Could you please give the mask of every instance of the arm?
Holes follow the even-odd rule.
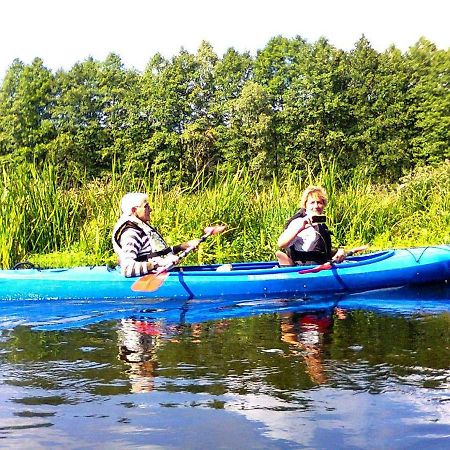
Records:
[[[121,272],[126,277],[133,277],[147,274],[158,267],[151,261],[137,261],[138,256],[142,249],[142,242],[139,235],[135,229],[130,228],[124,231],[120,239],[122,247],[120,258]]]
[[[306,217],[302,217],[293,220],[283,232],[278,239],[277,243],[280,248],[284,249],[290,246],[300,232],[311,225],[309,219]]]
[[[338,248],[340,249],[333,249],[332,256],[332,261],[337,263],[341,262],[345,259],[346,255],[345,250],[342,248]]]
[[[182,243],[178,245],[171,247],[174,254],[177,254],[191,247],[195,247],[199,244],[199,240],[198,239],[194,239],[187,242]]]

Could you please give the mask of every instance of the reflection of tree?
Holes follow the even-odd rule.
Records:
[[[333,324],[333,318],[345,319],[345,311],[337,307],[332,310],[326,310],[303,313],[290,313],[282,316],[281,329],[281,340],[289,344],[291,349],[291,353],[295,355],[301,355],[307,367],[307,371],[312,381],[317,384],[324,384],[327,380],[323,364],[322,346],[325,335],[331,332]]]
[[[148,392],[153,390],[153,383],[155,372],[157,368],[157,361],[156,350],[159,344],[162,326],[160,322],[141,321],[132,319],[122,319],[121,326],[118,332],[119,336],[119,358],[127,363],[129,367],[128,374],[130,379],[132,392]]]
[[[208,340],[212,336],[219,335],[225,332],[229,325],[229,320],[224,319],[212,322],[202,323],[193,323],[188,326],[189,332],[191,336],[191,341],[194,343],[200,343],[204,340]]]

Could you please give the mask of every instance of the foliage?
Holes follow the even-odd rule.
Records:
[[[317,175],[321,169],[321,159],[335,161],[337,169],[350,174],[363,167],[371,177],[381,182],[394,182],[417,167],[429,165],[436,167],[449,157],[450,126],[449,119],[450,96],[449,91],[450,51],[438,49],[423,37],[404,54],[393,46],[380,54],[363,35],[350,52],[337,49],[324,38],[310,44],[299,36],[291,39],[277,35],[255,57],[230,49],[220,58],[208,42],[202,42],[195,54],[183,49],[169,60],[158,54],[151,57],[144,73],[126,69],[117,55],[111,54],[103,62],[90,58],[75,64],[70,70],[51,73],[37,57],[29,66],[16,59],[7,72],[0,89],[0,160],[43,164],[49,162],[75,186],[85,174],[89,180],[110,176],[114,164],[137,175],[149,170],[168,188],[176,186],[188,187],[200,173],[213,177],[218,169],[236,172],[243,167],[266,183],[274,175],[280,179],[307,168]]]
[[[220,220],[229,224],[229,232],[206,243],[190,261],[272,259],[274,244],[285,220],[296,210],[302,189],[309,184],[323,184],[331,195],[327,214],[336,243],[347,245],[366,243],[378,246],[449,242],[449,96],[450,53],[423,38],[404,53],[393,47],[379,54],[363,35],[350,52],[337,49],[324,38],[310,44],[299,36],[289,39],[278,35],[254,56],[230,49],[220,58],[208,42],[202,42],[195,54],[183,49],[169,61],[159,54],[152,56],[144,73],[126,69],[117,55],[111,53],[103,62],[89,58],[64,71],[51,72],[38,57],[30,65],[14,60],[0,86],[0,166],[3,183],[0,207],[1,265],[5,267],[36,254],[82,254],[95,261],[111,261],[110,230],[116,218],[120,196],[130,190],[149,191],[155,208],[154,221],[171,243],[198,235],[198,228]]]

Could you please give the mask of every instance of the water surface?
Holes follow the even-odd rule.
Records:
[[[399,448],[445,448],[450,435],[450,297],[448,288],[440,286],[413,290],[397,289],[360,295],[289,300],[219,301],[193,301],[177,304],[152,306],[130,302],[3,302],[0,307],[0,448],[169,448],[173,449],[238,448],[254,449],[305,448]]]

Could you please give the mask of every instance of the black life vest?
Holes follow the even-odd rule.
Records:
[[[114,237],[115,242],[117,243],[118,247],[122,248],[120,241],[120,239],[125,230],[131,228],[135,229],[138,233],[141,239],[146,236],[145,231],[137,224],[131,221],[126,221],[121,225],[119,226],[115,232]],[[155,257],[159,257],[164,256],[172,252],[172,250],[170,247],[166,247],[165,249],[158,251],[147,253],[144,255],[138,257],[135,261],[143,262]],[[150,227],[152,232],[158,235],[162,242],[165,241],[155,228]]]
[[[303,263],[310,262],[315,262],[319,264],[322,264],[330,260],[332,256],[332,246],[331,233],[326,224],[318,224],[318,229],[321,239],[318,240],[313,251],[300,251],[296,249],[294,245],[292,245],[286,249],[286,254],[295,262],[299,262]],[[285,224],[285,229],[295,219],[307,216],[304,208],[302,208],[293,215]]]

